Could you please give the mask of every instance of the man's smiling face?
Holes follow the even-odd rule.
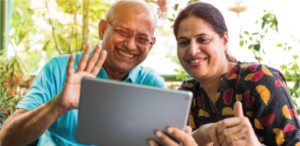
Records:
[[[107,51],[107,57],[105,62],[103,66],[112,70],[120,72],[129,72],[138,65],[145,60],[155,42],[155,38],[153,38],[153,35],[155,27],[155,23],[154,19],[151,14],[152,13],[144,12],[138,13],[134,11],[125,9],[115,10],[114,15],[111,20],[107,20],[106,25],[105,31],[103,34],[103,40],[102,44],[103,48]],[[139,45],[143,43],[144,45]],[[146,41],[147,45],[145,45]],[[149,43],[152,42],[152,44]]]

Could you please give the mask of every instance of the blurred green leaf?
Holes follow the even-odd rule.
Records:
[[[295,55],[293,57],[295,61],[298,57],[298,55]]]
[[[254,46],[254,50],[256,51],[260,51],[261,46],[260,43],[255,45]]]
[[[260,33],[256,32],[254,33],[251,34],[253,35],[258,35]]]
[[[280,68],[283,72],[285,69],[287,69],[287,66],[285,65],[281,65]]]
[[[245,34],[248,35],[249,35],[249,32],[248,31],[244,31]]]
[[[284,45],[280,44],[277,44],[277,47],[282,47]]]
[[[174,18],[169,18],[167,19],[171,22],[174,22]]]
[[[244,41],[242,41],[244,40],[240,41],[240,46],[242,47],[244,45]]]
[[[300,82],[298,82],[294,85],[293,89],[296,94],[300,86]]]

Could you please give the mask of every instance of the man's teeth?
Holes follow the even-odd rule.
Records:
[[[200,60],[192,60],[189,62],[194,63],[198,63],[205,60],[206,59],[202,59]]]
[[[120,54],[127,57],[132,58],[134,55],[127,54],[121,51],[119,51]]]

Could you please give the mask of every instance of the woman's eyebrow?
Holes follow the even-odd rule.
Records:
[[[192,37],[196,37],[209,36],[209,37],[211,36],[205,33],[202,33],[198,34]],[[183,37],[179,37],[178,40],[183,39],[189,39],[187,37],[181,36]]]
[[[209,36],[209,35],[205,33],[201,33],[196,35],[193,37],[206,36],[206,35]]]
[[[186,37],[182,37],[184,36],[180,37],[179,36],[178,40],[183,39],[189,39]]]

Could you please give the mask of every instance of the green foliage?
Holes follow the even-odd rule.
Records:
[[[265,36],[268,35],[269,30],[274,30],[277,34],[278,30],[278,21],[276,15],[272,13],[267,12],[264,10],[265,13],[261,19],[263,20],[261,26],[262,29],[261,32],[255,32],[250,35],[249,31],[244,31],[244,33],[248,36],[249,39],[240,35],[241,40],[240,43],[241,48],[244,44],[244,41],[247,45],[247,40],[252,43],[248,44],[248,49],[252,50],[255,57],[258,61],[259,62],[263,61],[262,56],[261,58],[261,53],[265,54],[265,52],[263,48],[261,48],[261,44],[265,42]],[[292,81],[295,85],[292,87],[288,87],[289,92],[292,97],[294,103],[297,108],[297,112],[299,116],[300,114],[300,105],[297,105],[296,101],[300,96],[299,85],[300,87],[300,72],[298,64],[299,63],[295,60],[298,58],[298,54],[293,56],[294,60],[286,65],[281,65],[280,68],[283,72],[283,74],[284,78],[288,81]],[[289,43],[280,43],[276,45],[278,46],[277,47],[281,48],[285,51],[289,51],[293,48],[287,44]],[[256,21],[257,25],[258,21]]]
[[[86,47],[81,44],[90,44],[94,45],[100,42],[98,35],[98,24],[100,20],[104,18],[107,11],[110,6],[110,3],[103,0],[49,0],[45,2],[45,6],[35,7],[32,6],[33,1],[14,1],[14,5],[11,24],[11,35],[5,34],[13,48],[13,56],[9,57],[7,52],[0,52],[3,53],[0,57],[0,106],[0,127],[7,117],[15,111],[15,107],[17,103],[24,96],[25,92],[32,82],[33,78],[29,77],[29,73],[36,73],[40,67],[38,65],[43,58],[46,63],[55,56],[62,54],[68,54],[81,51]],[[57,4],[50,12],[46,11],[52,3]],[[59,17],[53,17],[53,15],[48,15],[54,13],[59,14]],[[51,26],[52,30],[48,31],[48,26]],[[86,28],[85,32],[83,35],[83,29]],[[82,38],[87,35],[87,39]],[[83,19],[89,20],[83,22]],[[41,46],[38,48],[32,46]]]
[[[254,32],[250,34],[248,31],[244,31],[245,36],[240,35],[241,40],[240,43],[241,48],[244,44],[248,44],[249,41],[248,49],[253,51],[253,53],[258,62],[264,61],[263,60],[260,54],[265,54],[265,52],[263,48],[261,48],[261,44],[268,40],[265,40],[265,36],[267,35],[269,29],[274,30],[277,32],[278,32],[278,22],[275,14],[268,12],[264,10],[265,13],[261,19],[262,19],[262,28],[261,32]],[[259,23],[258,22],[257,20],[255,24]],[[280,47],[280,45],[277,46]]]
[[[10,42],[13,47],[14,51],[14,56],[10,57],[10,59],[7,55],[7,51],[6,53],[4,49],[2,53],[1,51],[0,62],[0,98],[0,124],[2,124],[10,114],[11,114],[16,110],[15,107],[17,105],[18,101],[22,99],[24,96],[32,81],[30,77],[29,76],[29,71],[27,65],[27,61],[22,58],[21,54],[25,52],[28,50],[18,51],[17,52],[17,48],[23,43],[24,39],[29,31],[25,31],[21,29],[19,29],[19,31],[13,35],[11,36],[6,35],[9,39]]]
[[[294,85],[293,87],[288,87],[288,90],[290,94],[293,98],[293,102],[298,109],[297,110],[298,115],[300,115],[300,104],[299,106],[296,102],[296,100],[300,98],[300,89],[299,91],[300,83],[300,71],[299,66],[297,61],[298,55],[293,55],[294,61],[291,62],[286,65],[281,65],[280,67],[286,80],[291,81],[295,84]]]
[[[103,0],[63,0],[52,0],[48,1],[43,1],[46,5],[36,8],[32,8],[32,4],[31,1],[14,1],[14,8],[12,16],[11,31],[20,32],[18,31],[29,32],[31,33],[25,37],[23,43],[26,53],[26,55],[21,56],[27,61],[30,72],[36,72],[39,67],[38,64],[41,60],[43,55],[41,53],[46,54],[44,61],[47,62],[53,57],[62,54],[68,54],[81,51],[86,47],[81,44],[90,44],[94,45],[100,42],[98,35],[98,24],[101,19],[103,19],[110,5],[110,3]],[[49,15],[46,7],[53,3],[56,3],[55,9],[51,9],[49,12],[58,14],[62,17],[53,17],[53,15]],[[83,23],[83,14],[88,12],[88,22]],[[90,30],[86,30],[85,35],[83,35],[83,26],[85,23]],[[84,9],[82,4],[88,4],[89,8]],[[37,45],[42,47],[33,49],[32,46],[37,46]],[[51,30],[45,29],[50,26],[54,29]],[[16,32],[10,37],[16,38]],[[17,30],[21,28],[32,28],[30,29]],[[87,36],[87,39],[83,40],[83,36]]]
[[[186,80],[190,78],[191,78],[181,66],[180,65],[180,69],[175,69],[173,70],[179,74],[176,76],[176,79],[178,79],[182,81]]]

